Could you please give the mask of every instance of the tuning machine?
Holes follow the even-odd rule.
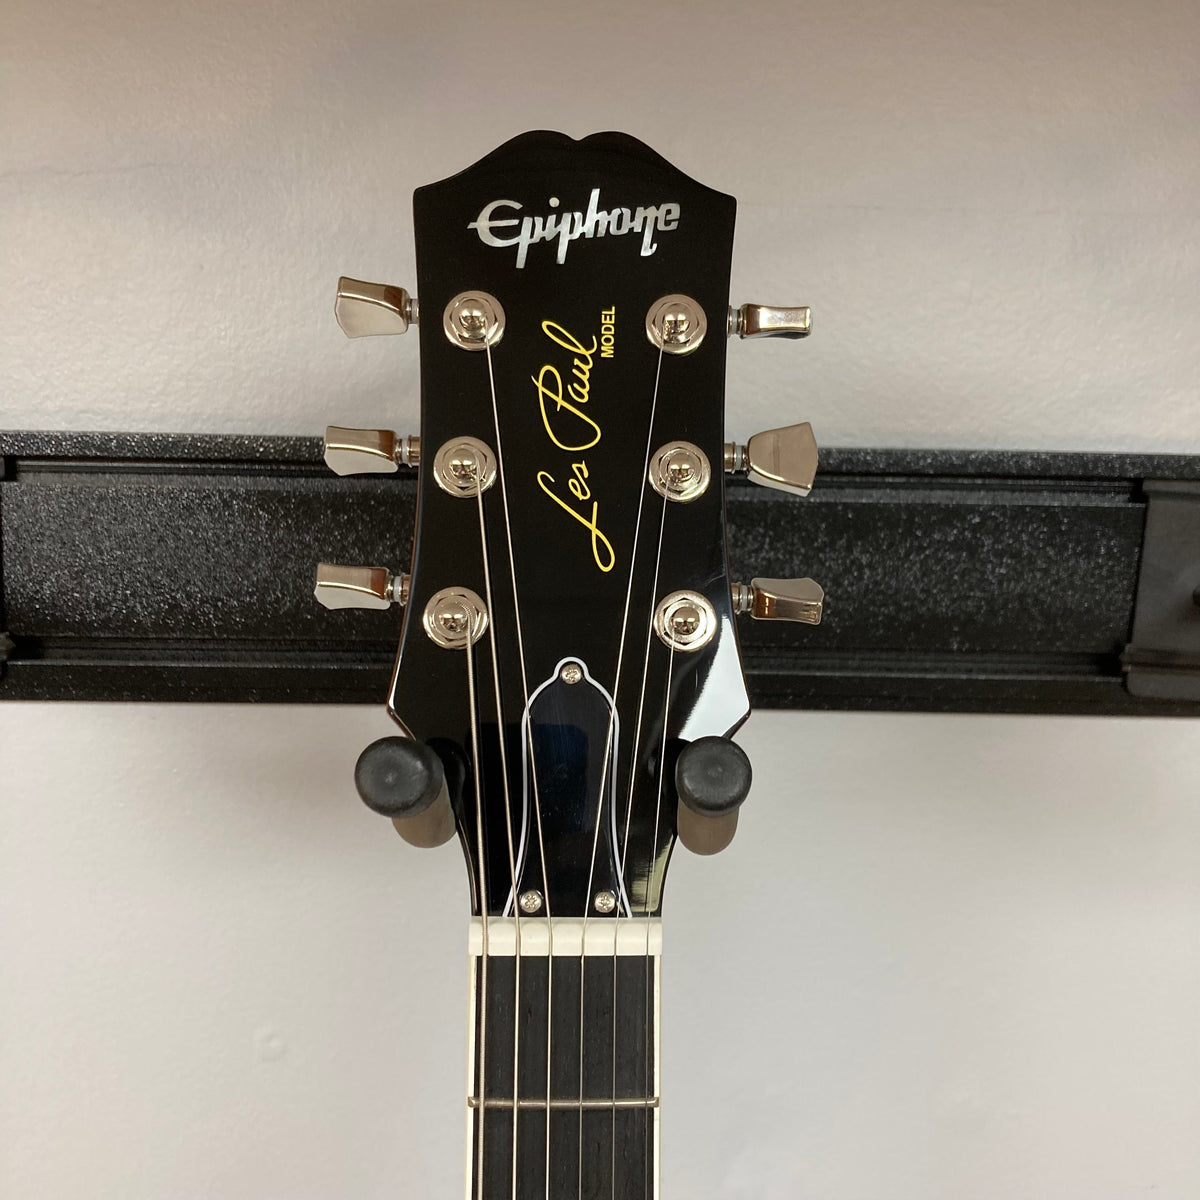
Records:
[[[331,470],[342,476],[357,474],[395,472],[401,464],[413,467],[420,466],[420,437],[415,435],[401,436],[390,430],[327,426],[324,437],[324,460]]]
[[[416,435],[402,436],[390,430],[327,426],[324,437],[324,460],[331,470],[341,476],[371,473],[394,473],[400,465],[418,467],[420,462],[420,437]]]
[[[820,624],[823,612],[824,589],[811,578],[789,579],[776,579],[757,577],[750,584],[732,583],[731,588],[735,613],[748,615],[757,620],[783,620],[814,625]]]
[[[405,333],[410,324],[418,324],[418,302],[403,287],[369,282],[343,276],[339,280],[335,305],[335,317],[340,327],[348,338],[401,334]]]
[[[744,473],[753,483],[805,497],[812,491],[818,466],[818,450],[810,423],[804,423],[763,431],[752,436],[744,446],[731,441],[724,445],[724,467],[728,473]]]
[[[403,605],[407,603],[411,576],[407,574],[394,575],[382,567],[346,566],[322,562],[318,564],[314,592],[317,601],[327,608],[333,610],[349,608],[385,610],[395,603]]]
[[[806,337],[811,333],[811,311],[808,306],[784,307],[747,303],[737,308],[730,307],[728,311],[727,335],[744,339],[754,339],[768,337],[795,339]]]

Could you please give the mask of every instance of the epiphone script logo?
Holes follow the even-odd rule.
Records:
[[[537,472],[537,482],[542,491],[561,509],[588,531],[594,560],[601,572],[608,573],[616,563],[612,544],[600,528],[598,502],[593,499],[585,453],[598,444],[601,438],[601,427],[585,410],[590,394],[590,375],[599,340],[593,336],[589,347],[553,320],[542,321],[541,328],[550,341],[573,355],[571,371],[574,380],[564,387],[562,375],[554,365],[547,363],[531,379],[537,391],[542,422],[548,437],[555,447],[575,457],[571,462],[571,477],[565,481],[569,499],[563,496],[554,475],[544,469]],[[609,331],[615,326],[615,310],[606,310]]]
[[[620,206],[607,211],[600,209],[600,190],[596,187],[591,192],[586,212],[574,211],[553,212],[545,216],[496,216],[502,210],[518,212],[524,207],[520,202],[506,199],[495,200],[484,206],[476,219],[468,224],[468,228],[476,230],[481,241],[492,247],[517,247],[516,268],[524,268],[530,247],[536,243],[558,241],[556,263],[564,263],[571,242],[578,239],[642,233],[640,256],[651,256],[657,248],[655,232],[676,230],[680,215],[680,204],[668,203],[657,206],[639,206],[634,211]],[[498,236],[495,230],[519,227],[511,236]],[[550,197],[548,203],[553,210],[561,204],[557,197]]]

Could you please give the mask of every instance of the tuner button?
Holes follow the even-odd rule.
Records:
[[[769,337],[796,339],[808,336],[811,331],[811,310],[808,306],[782,307],[746,303],[735,309],[730,307],[728,319],[728,335],[743,339]]]
[[[818,451],[811,425],[805,422],[754,434],[744,446],[726,442],[724,450],[725,468],[727,472],[744,472],[753,483],[806,497],[812,490],[818,466]]]
[[[390,430],[361,429],[327,426],[324,439],[324,459],[329,468],[340,476],[369,473],[391,473],[397,470],[400,463],[410,466],[418,466],[420,457],[420,438],[416,436],[402,437]]]
[[[390,818],[399,833],[412,844],[427,847],[441,845],[454,834],[455,823],[447,789],[442,761],[430,747],[409,738],[393,736],[377,740],[366,747],[357,760],[354,777],[357,791],[366,805],[374,811]]]
[[[383,567],[346,566],[321,562],[317,567],[314,595],[320,604],[329,609],[358,608],[384,610],[394,603],[407,604],[410,577],[406,574],[394,576]]]
[[[418,304],[404,288],[341,277],[339,281],[335,306],[335,317],[346,336],[350,338],[405,333],[409,325],[418,322]]]
[[[812,578],[792,579],[754,578],[749,585],[734,582],[732,589],[735,612],[740,614],[747,613],[757,620],[784,620],[816,625],[822,620],[824,590]]]

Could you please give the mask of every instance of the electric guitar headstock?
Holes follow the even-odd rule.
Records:
[[[402,289],[343,278],[338,289],[337,319],[350,337],[419,329],[421,360],[420,438],[332,427],[326,433],[326,461],[339,474],[419,465],[419,501],[411,571],[320,564],[316,596],[329,607],[405,605],[401,642],[387,703],[402,732],[366,748],[355,772],[361,797],[417,845],[437,845],[458,833],[467,859],[478,957],[611,954],[631,939],[643,955],[654,954],[667,865],[676,837],[701,854],[727,846],[751,781],[750,763],[730,737],[750,712],[734,625],[737,614],[817,623],[824,596],[811,580],[731,582],[725,552],[724,475],[730,470],[804,496],[812,486],[817,451],[807,424],[762,433],[741,448],[724,440],[726,337],[806,336],[808,309],[728,304],[735,201],[690,179],[640,142],[613,132],[582,139],[540,131],[513,139],[459,175],[416,190],[414,202],[418,302]]]

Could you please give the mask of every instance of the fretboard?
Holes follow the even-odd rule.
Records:
[[[468,1200],[654,1200],[658,1193],[659,924],[658,920],[596,918],[585,922],[524,918],[520,921],[521,955],[517,957],[515,921],[491,919],[488,923],[488,954],[483,956],[483,923],[477,919],[472,928],[471,973],[473,995],[467,1119],[468,1145]]]

